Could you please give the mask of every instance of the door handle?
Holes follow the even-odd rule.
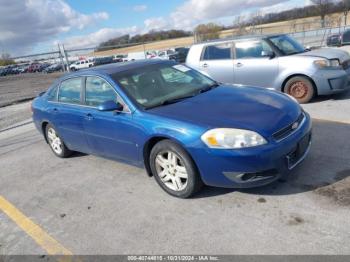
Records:
[[[92,120],[93,118],[92,114],[88,113],[87,115],[86,113],[85,119],[88,120]]]
[[[239,63],[236,64],[237,67],[242,67],[243,65],[243,64],[239,62]]]
[[[205,62],[202,66],[203,68],[207,68],[208,66],[207,62],[206,64]]]
[[[57,108],[53,108],[53,113],[58,113],[58,109]]]

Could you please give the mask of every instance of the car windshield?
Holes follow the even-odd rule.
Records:
[[[280,52],[284,55],[289,55],[301,53],[305,52],[305,48],[300,44],[292,38],[286,35],[279,35],[281,36],[277,36],[269,37],[269,39],[276,48],[280,50]]]
[[[194,70],[183,65],[159,63],[151,65],[113,74],[112,77],[138,105],[146,109],[177,102],[187,98],[192,97],[216,87],[217,83],[209,78]]]

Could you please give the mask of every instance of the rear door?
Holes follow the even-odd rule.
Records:
[[[200,61],[200,71],[201,71],[208,75],[215,80],[222,83],[233,83],[234,79],[233,68],[232,43],[223,43],[204,46],[203,49]]]
[[[272,58],[264,55],[263,51],[271,53],[273,51],[267,42],[263,40],[254,40],[250,41],[240,41],[235,43],[234,77],[234,82],[237,84],[241,84],[262,87],[274,87],[274,82],[278,74],[278,60],[276,57]]]
[[[76,77],[65,80],[61,83],[59,87],[57,101],[50,103],[49,112],[53,117],[52,122],[65,142],[69,149],[87,153],[89,152],[88,144],[84,134],[83,122],[85,115],[84,109],[86,108],[82,106],[83,77]]]

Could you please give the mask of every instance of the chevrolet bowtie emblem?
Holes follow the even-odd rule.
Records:
[[[292,130],[293,130],[297,129],[299,125],[298,122],[296,122],[292,124]]]

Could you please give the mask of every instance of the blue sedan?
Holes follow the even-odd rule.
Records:
[[[245,188],[266,185],[286,175],[306,157],[311,143],[311,121],[309,116],[293,98],[281,93],[260,88],[228,85],[222,85],[188,67],[168,61],[149,60],[143,61],[107,65],[81,71],[61,77],[46,92],[35,99],[32,104],[34,122],[37,128],[42,134],[56,156],[61,157],[68,157],[75,151],[107,157],[145,168],[149,176],[153,176],[162,189],[174,196],[184,198],[189,197],[199,190],[203,184],[220,187]]]

